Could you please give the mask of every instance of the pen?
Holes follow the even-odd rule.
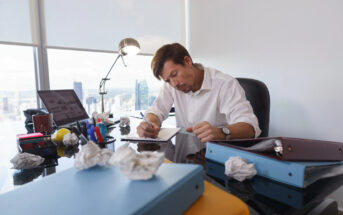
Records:
[[[153,127],[151,123],[147,121],[147,120],[142,112],[140,112],[140,114],[145,122],[151,127]]]

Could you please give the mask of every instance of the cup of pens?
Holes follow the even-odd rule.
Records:
[[[87,139],[94,142],[102,145],[105,144],[112,143],[116,140],[112,138],[109,138],[108,134],[108,130],[106,125],[102,122],[100,118],[99,118],[95,121],[94,119],[92,124],[90,124],[87,120],[86,123],[87,135]]]

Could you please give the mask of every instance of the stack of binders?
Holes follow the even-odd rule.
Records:
[[[238,196],[242,196],[242,199],[250,198],[256,201],[265,201],[264,198],[256,198],[255,194],[257,194],[268,198],[265,202],[269,202],[268,199],[276,201],[294,208],[301,209],[312,201],[316,200],[319,201],[323,199],[343,185],[343,175],[322,179],[317,181],[304,189],[301,189],[271,180],[258,176],[257,176],[247,181],[249,183],[230,180],[224,174],[225,168],[223,164],[219,164],[210,160],[206,160],[206,173],[220,180],[224,184],[226,189],[230,192],[235,192],[234,194]]]
[[[236,140],[221,142],[208,142],[206,149],[206,158],[213,161],[223,164],[231,157],[238,156],[246,160],[250,163],[254,163],[257,171],[257,175],[264,177],[297,187],[304,188],[316,181],[322,178],[343,174],[343,151],[343,143],[304,139],[280,137],[263,138]],[[257,147],[262,144],[269,147]]]

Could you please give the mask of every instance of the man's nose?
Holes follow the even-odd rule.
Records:
[[[176,79],[172,79],[171,81],[171,85],[174,87],[176,87],[180,84],[179,83]]]

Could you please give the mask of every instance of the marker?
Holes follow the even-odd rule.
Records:
[[[140,112],[140,114],[145,122],[151,127],[153,127],[151,123],[148,121],[147,120],[142,112]]]

